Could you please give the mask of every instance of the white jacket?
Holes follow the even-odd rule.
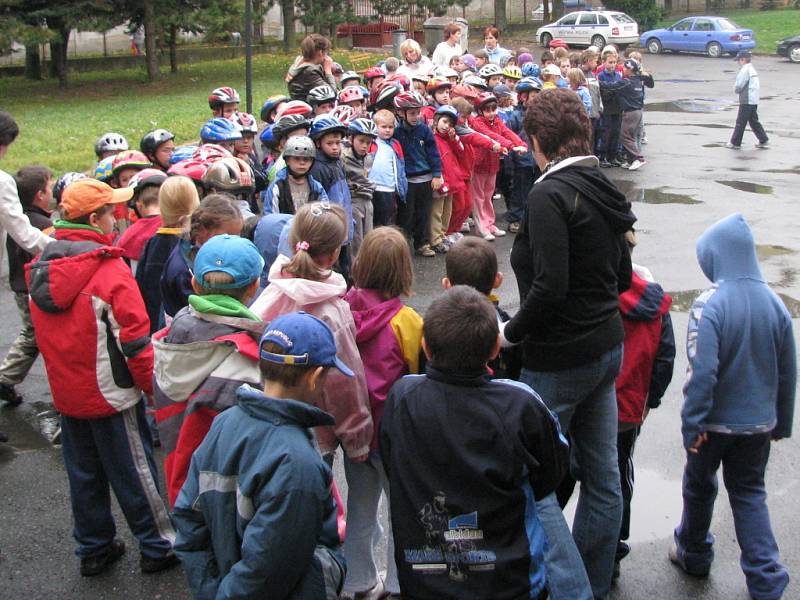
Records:
[[[7,232],[21,248],[32,254],[39,254],[52,239],[30,224],[29,218],[23,212],[14,178],[4,171],[0,169],[0,265],[2,265],[6,246],[5,237]]]
[[[739,103],[757,105],[759,102],[759,96],[760,88],[759,77],[754,67],[749,63],[743,65],[737,75],[735,86],[735,91],[739,96]]]

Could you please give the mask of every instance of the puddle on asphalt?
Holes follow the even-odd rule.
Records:
[[[723,142],[716,142],[718,143],[713,143],[703,144],[702,147],[707,148],[719,148],[724,147],[727,145]]]
[[[695,289],[671,292],[673,291],[668,292],[673,301],[671,309],[676,312],[689,312],[694,301],[705,289]],[[781,292],[776,292],[787,308],[792,318],[800,318],[800,300]],[[771,285],[779,286],[780,282]],[[795,270],[789,270],[793,272],[796,278]]]
[[[633,203],[636,202],[648,204],[684,204],[689,205],[703,203],[690,195],[668,192],[665,187],[651,188],[643,188],[632,181],[628,180],[616,180],[615,183],[620,190],[624,193],[629,201]]]
[[[645,111],[662,112],[712,113],[723,111],[730,110],[735,106],[733,100],[706,98],[698,98],[696,99],[679,99],[674,101],[645,103]]]
[[[769,173],[778,174],[800,174],[800,165],[794,167],[779,169],[768,169],[763,172]]]
[[[708,83],[710,80],[690,79],[659,79],[659,83]]]
[[[735,180],[716,180],[717,183],[733,188],[740,191],[759,194],[773,194],[774,190],[772,186],[763,185],[751,182]]]
[[[681,481],[677,479],[667,479],[658,471],[637,466],[635,470],[635,491],[632,498],[630,536],[629,543],[647,542],[658,539],[671,538],[674,529],[679,523],[682,511]],[[568,524],[573,522],[578,495],[578,486],[565,509],[564,514]]]
[[[756,244],[756,249],[757,255],[759,260],[766,260],[777,256],[781,256],[789,254],[795,254],[796,250],[779,245]]]

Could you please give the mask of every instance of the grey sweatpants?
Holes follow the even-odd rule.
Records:
[[[623,148],[625,149],[626,160],[631,161],[643,158],[640,151],[638,141],[639,130],[642,125],[642,110],[625,111],[622,115],[621,135]]]

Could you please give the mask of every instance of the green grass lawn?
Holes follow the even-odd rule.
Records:
[[[21,133],[0,165],[7,172],[14,172],[23,165],[36,163],[50,167],[57,176],[66,171],[85,171],[93,168],[96,161],[93,151],[94,141],[105,132],[112,131],[122,133],[136,150],[144,133],[158,127],[166,128],[176,134],[178,145],[197,140],[201,126],[211,116],[207,101],[208,92],[217,87],[227,85],[236,87],[242,99],[241,109],[245,109],[244,58],[182,65],[178,74],[171,76],[166,68],[157,82],[148,83],[143,70],[126,70],[72,74],[70,88],[63,90],[52,80],[36,82],[19,77],[0,77],[0,108],[11,113],[20,125]],[[264,100],[270,95],[287,92],[284,77],[294,55],[269,54],[253,56],[253,109],[257,117]],[[336,53],[336,59],[348,68],[347,54]]]
[[[741,27],[752,29],[755,34],[757,45],[755,51],[774,54],[776,49],[776,42],[788,36],[800,34],[800,9],[788,8],[783,8],[769,11],[762,11],[757,9],[743,10],[720,10],[715,13],[727,17]],[[686,15],[674,13],[657,26],[664,27],[671,25]]]

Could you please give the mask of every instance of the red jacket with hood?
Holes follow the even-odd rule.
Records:
[[[55,242],[49,244],[37,260],[25,266],[31,298],[30,309],[38,346],[43,355],[55,408],[61,413],[70,417],[88,419],[107,417],[136,405],[141,399],[141,392],[152,395],[153,352],[149,335],[149,321],[142,298],[130,269],[121,258],[123,250],[111,246],[111,239],[94,227],[63,222],[56,222]]]
[[[664,320],[667,319],[672,300],[657,283],[647,281],[634,271],[630,288],[620,295],[620,308],[625,332],[623,362],[616,383],[619,423],[642,424],[646,404],[651,407],[657,406],[671,379],[674,356],[674,342],[670,325],[668,340],[663,341]],[[671,350],[671,356],[663,357],[663,350]],[[659,357],[661,363],[666,363],[663,367],[659,364]]]
[[[464,190],[467,186],[466,182],[470,179],[471,175],[468,166],[468,160],[464,146],[457,135],[452,136],[440,134],[438,131],[434,131],[434,137],[440,154],[442,165],[442,174],[444,182],[448,189],[448,194],[453,194]]]
[[[509,128],[505,124],[499,116],[496,116],[491,123],[481,115],[470,119],[468,124],[476,131],[483,134],[496,141],[504,148],[510,151],[513,147],[522,146],[527,147],[527,144]],[[482,148],[475,150],[475,171],[485,173],[496,173],[500,167],[500,158],[498,154]]]

